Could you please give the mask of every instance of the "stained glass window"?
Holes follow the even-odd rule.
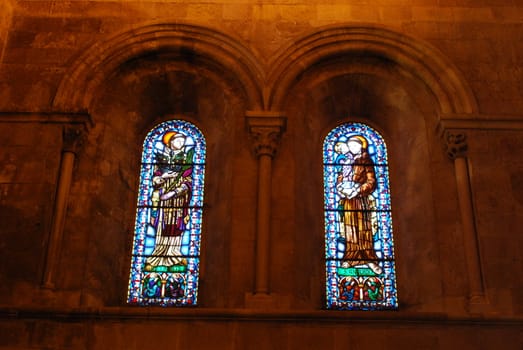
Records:
[[[378,132],[365,124],[357,123],[347,123],[334,128],[325,138],[323,147],[324,171],[324,191],[326,266],[326,301],[328,309],[349,310],[377,310],[394,309],[398,307],[395,272],[389,179],[386,144]]]
[[[170,120],[162,123],[148,133],[143,144],[140,179],[128,297],[128,303],[142,305],[181,306],[197,305],[197,298],[201,231],[202,221],[204,182],[205,158],[206,145],[204,137],[197,127],[187,121],[179,120]]]

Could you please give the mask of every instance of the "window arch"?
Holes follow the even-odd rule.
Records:
[[[395,272],[389,180],[386,145],[380,134],[366,124],[350,122],[340,125],[329,132],[324,141],[323,148],[323,161],[326,258],[326,301],[328,309],[353,310],[373,310],[394,309],[398,307]]]
[[[172,120],[161,123],[149,132],[144,141],[141,165],[131,269],[128,293],[128,303],[142,305],[182,306],[189,305],[196,305],[197,299],[201,230],[202,222],[205,162],[206,146],[204,136],[196,126],[184,120]]]

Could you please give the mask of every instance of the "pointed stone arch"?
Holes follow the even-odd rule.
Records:
[[[373,25],[364,26],[360,25],[337,25],[323,28],[303,37],[281,51],[269,65],[273,68],[268,75],[267,86],[267,94],[265,103],[268,109],[275,110],[282,109],[288,92],[303,73],[311,70],[315,65],[344,57],[366,56],[379,57],[392,62],[411,75],[421,81],[436,99],[440,114],[461,114],[465,115],[477,113],[478,107],[472,92],[459,71],[441,52],[432,46],[422,41],[391,30]]]
[[[72,111],[85,110],[89,108],[97,88],[101,86],[106,78],[114,72],[127,61],[147,55],[157,53],[167,53],[182,54],[210,67],[211,70],[219,70],[222,76],[224,72],[238,82],[245,94],[249,108],[258,109],[262,106],[262,96],[261,87],[264,80],[264,73],[254,54],[237,39],[212,29],[194,25],[165,22],[159,22],[140,25],[113,36],[105,41],[96,43],[79,56],[72,64],[60,84],[52,103],[52,109]]]

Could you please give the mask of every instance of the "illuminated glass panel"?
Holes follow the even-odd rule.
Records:
[[[205,159],[206,146],[204,136],[193,124],[182,120],[173,120],[162,123],[149,132],[145,139],[143,147],[132,260],[128,296],[128,303],[142,305],[181,306],[197,305],[197,297],[203,203]]]
[[[326,259],[326,301],[328,309],[349,310],[377,310],[394,309],[398,307],[394,258],[390,194],[386,144],[381,136],[369,126],[359,123],[347,123],[334,128],[325,139],[323,148],[324,170],[324,192]]]

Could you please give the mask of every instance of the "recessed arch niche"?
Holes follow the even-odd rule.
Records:
[[[295,193],[295,217],[294,256],[290,258],[298,270],[311,271],[311,278],[306,280],[298,278],[293,282],[296,288],[306,292],[305,299],[319,300],[317,307],[321,307],[321,290],[312,287],[324,283],[324,274],[320,266],[324,254],[322,182],[321,153],[323,139],[331,129],[344,122],[363,122],[379,131],[384,137],[388,147],[398,278],[399,308],[415,310],[417,304],[435,305],[441,300],[450,262],[441,260],[440,241],[457,239],[454,253],[457,257],[463,254],[459,237],[440,237],[438,228],[441,209],[433,203],[445,201],[458,213],[455,181],[452,166],[441,150],[441,142],[436,131],[439,121],[457,114],[471,119],[477,111],[474,97],[459,73],[439,52],[428,45],[381,28],[365,27],[336,27],[313,33],[282,52],[276,60],[275,68],[269,75],[273,93],[268,99],[268,104],[286,112],[288,120],[289,153],[294,155],[293,161]],[[466,289],[466,280],[452,281]],[[463,266],[454,266],[462,275],[466,274]],[[303,239],[304,232],[308,232],[307,239]],[[415,286],[408,280],[416,280]]]
[[[84,59],[97,64],[88,68],[79,63],[72,70],[72,76],[64,80],[54,102],[56,107],[72,110],[87,108],[96,126],[89,133],[86,154],[97,159],[98,169],[89,168],[80,161],[77,179],[79,186],[94,185],[84,211],[94,213],[79,230],[85,230],[89,227],[100,227],[104,229],[78,233],[88,238],[86,273],[89,277],[82,282],[84,293],[89,296],[90,304],[111,305],[123,305],[130,263],[134,216],[138,186],[141,149],[146,134],[159,123],[171,119],[184,119],[197,126],[205,136],[207,144],[206,180],[202,234],[200,279],[207,282],[199,284],[200,306],[224,307],[227,301],[228,271],[221,268],[229,261],[228,238],[231,226],[232,157],[237,136],[235,131],[243,127],[245,109],[260,102],[252,82],[257,79],[256,74],[238,64],[226,63],[233,58],[222,53],[232,48],[224,44],[211,53],[195,33],[191,44],[187,37],[190,26],[172,25],[169,39],[156,38],[151,33],[156,29],[160,38],[166,27],[159,25],[147,28],[147,36],[140,41],[140,31],[122,36],[128,41],[114,43],[116,48],[105,42],[95,49],[102,57],[88,53]],[[64,88],[68,84],[75,86],[74,92]],[[200,29],[199,36],[211,31]],[[111,262],[104,265],[100,261]]]
[[[235,80],[241,87],[251,109],[260,109],[262,104],[262,96],[261,87],[265,74],[262,67],[251,50],[238,40],[228,35],[213,29],[195,25],[164,21],[157,21],[138,25],[125,30],[102,42],[95,43],[75,59],[62,80],[52,101],[52,108],[72,111],[89,109],[96,92],[106,79],[128,61],[149,55],[170,53],[168,54],[181,56],[185,62],[198,62],[218,72],[223,76]]]

